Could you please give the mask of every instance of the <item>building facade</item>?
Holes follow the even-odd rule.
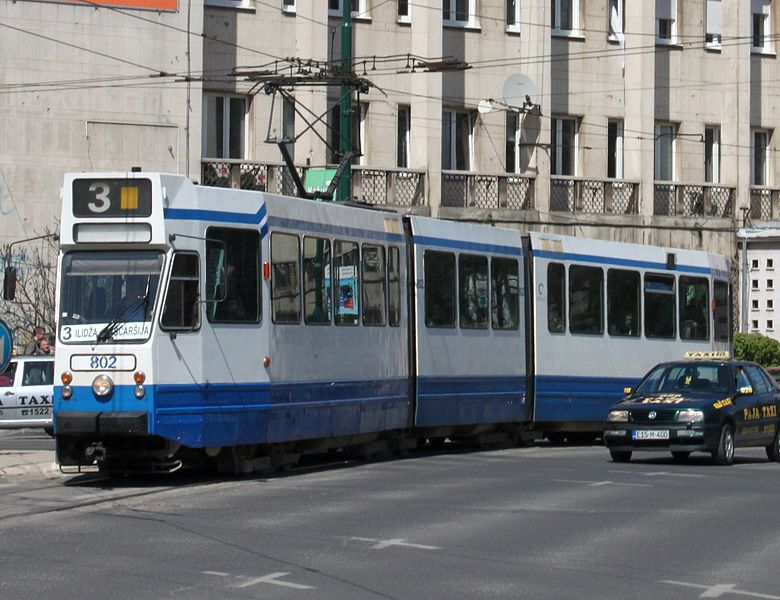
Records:
[[[353,160],[353,197],[361,201],[448,218],[488,221],[513,227],[710,250],[736,257],[735,229],[748,217],[755,223],[778,216],[777,135],[780,121],[774,84],[780,71],[776,48],[777,0],[414,0],[352,0],[353,72],[371,83],[368,92],[352,99],[353,140],[361,155]],[[341,0],[117,0],[109,6],[86,2],[1,1],[0,78],[3,142],[0,152],[0,238],[7,244],[56,219],[61,173],[73,170],[125,170],[132,166],[185,173],[205,184],[295,193],[274,139],[286,141],[300,173],[338,163],[339,86],[301,85],[289,89],[292,102],[264,93],[264,82],[283,76],[316,77],[333,73],[341,63]]]

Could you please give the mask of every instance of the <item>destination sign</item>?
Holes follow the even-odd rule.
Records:
[[[152,190],[151,181],[147,179],[75,179],[73,183],[73,212],[76,217],[109,218],[124,217],[147,217],[151,215],[152,205]]]

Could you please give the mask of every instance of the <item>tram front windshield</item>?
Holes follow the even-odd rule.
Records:
[[[164,257],[162,253],[157,251],[113,252],[92,251],[88,252],[79,251],[66,254],[63,258],[60,305],[60,340],[66,343],[98,342],[110,340],[114,342],[141,341],[148,339],[151,332],[155,303]]]

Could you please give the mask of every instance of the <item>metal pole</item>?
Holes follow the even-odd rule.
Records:
[[[340,140],[339,149],[342,157],[352,152],[352,122],[351,118],[352,112],[352,98],[351,87],[347,85],[342,85],[341,90],[342,99],[340,110],[340,130],[339,134]],[[341,31],[341,48],[343,76],[347,77],[352,71],[352,39],[351,16],[352,0],[342,0],[343,8]],[[347,164],[339,181],[338,196],[339,201],[346,201],[351,199],[351,168]]]

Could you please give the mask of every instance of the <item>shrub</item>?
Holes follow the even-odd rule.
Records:
[[[734,337],[734,355],[736,359],[754,361],[766,367],[771,366],[780,365],[780,342],[757,333],[737,333]]]

